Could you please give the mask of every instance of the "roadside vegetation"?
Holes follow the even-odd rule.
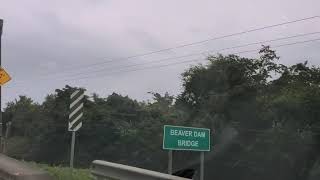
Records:
[[[176,96],[151,92],[153,100],[149,102],[141,102],[120,94],[114,93],[106,97],[102,97],[95,94],[86,97],[84,110],[83,126],[77,133],[75,160],[76,167],[88,168],[92,161],[98,159],[140,167],[163,172],[167,171],[167,151],[162,150],[162,141],[163,125],[167,124],[210,128],[213,133],[213,145],[212,152],[206,154],[206,176],[211,179],[238,180],[258,179],[263,180],[277,179],[286,180],[308,180],[319,179],[320,167],[320,68],[308,64],[305,60],[293,65],[286,65],[279,63],[279,57],[268,46],[264,46],[261,50],[258,58],[251,59],[234,55],[228,55],[208,56],[207,63],[194,66],[186,70],[182,75],[182,92]],[[88,170],[77,170],[76,177],[70,176],[68,168],[59,168],[60,165],[68,166],[69,161],[70,141],[71,135],[67,128],[69,96],[77,87],[66,86],[48,95],[42,103],[37,103],[25,96],[21,96],[12,102],[8,103],[4,111],[4,120],[12,122],[12,129],[8,146],[9,155],[18,159],[24,159],[59,167],[43,167],[60,179],[89,179]],[[197,153],[185,152],[174,152],[174,169],[199,168],[199,158]]]
[[[91,175],[89,170],[87,169],[72,169],[67,167],[63,167],[55,166],[53,167],[45,165],[39,165],[41,169],[42,169],[48,172],[54,179],[55,180],[94,180],[94,179]]]

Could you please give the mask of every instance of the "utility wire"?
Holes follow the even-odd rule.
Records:
[[[174,65],[185,64],[185,63],[201,61],[206,61],[206,59],[191,59],[193,60],[189,60],[178,62],[162,65],[151,66],[149,67],[144,67],[136,69],[121,71],[107,73],[102,75],[102,76],[118,74],[119,73],[131,72],[143,70],[166,67]],[[300,44],[311,42],[318,41],[320,40],[320,38],[316,38],[318,39],[313,39],[304,41],[300,41],[296,42],[283,44],[276,46],[272,47],[275,48]],[[97,76],[87,76],[78,78],[68,79],[63,79],[66,81],[78,80],[91,78],[96,77],[100,77],[100,75],[95,75]],[[232,53],[233,54],[237,55],[245,53],[254,52],[261,50],[259,49],[255,49],[253,50],[249,50]]]
[[[160,59],[143,63],[134,64],[129,65],[121,66],[116,67],[117,68],[121,68],[121,69],[126,68],[134,67],[147,64],[151,64],[165,61],[179,59],[188,57],[192,56],[201,55],[205,53],[211,53],[213,52],[220,53],[224,51],[229,50],[246,47],[260,44],[267,43],[284,40],[300,37],[302,37],[312,35],[319,34],[320,32],[311,32],[313,33],[297,34],[299,35],[289,36],[268,40],[250,43],[225,48],[216,50],[213,50],[203,51],[199,53],[194,53],[181,56],[174,57],[170,58]],[[103,72],[109,70],[114,70],[115,67],[109,67],[108,68],[100,69],[101,70],[90,71],[77,73],[70,75],[70,77],[77,76],[90,73],[94,73]],[[116,69],[119,70],[121,70],[120,69]]]
[[[131,72],[143,70],[166,67],[174,65],[185,64],[185,63],[201,61],[206,61],[206,59],[194,59],[190,60],[178,62],[162,65],[146,67],[138,69],[129,70],[125,71],[121,71],[113,72],[107,74],[103,74],[102,76],[111,75],[119,73]],[[320,40],[320,38],[315,39],[307,40],[303,41],[299,41],[291,43],[282,44],[277,46],[273,46],[273,48],[276,48],[288,46],[299,44],[301,44],[318,41]],[[96,77],[100,77],[100,75],[96,76],[87,76],[78,78],[70,79],[65,79],[65,81],[68,81],[86,79]],[[253,50],[249,50],[237,52],[231,54],[237,55],[245,53],[254,52],[261,50],[262,49],[255,49]]]
[[[137,71],[153,69],[167,67],[177,65],[184,64],[192,62],[206,61],[206,59],[192,59],[190,60],[182,61],[168,64],[145,67],[135,69],[131,69],[124,71],[122,71],[112,72],[100,75],[94,75],[81,77],[77,78],[69,79],[58,79],[56,80],[63,81],[67,81],[65,82],[71,81],[87,79],[98,77],[98,78],[105,77],[111,75],[122,73],[133,72]],[[303,41],[297,41],[292,43],[288,43],[275,46],[273,46],[273,48],[277,48],[295,45],[299,44],[303,44],[313,42],[320,41],[320,38],[316,38],[316,39],[307,40]],[[255,49],[253,50],[249,50],[232,53],[231,54],[237,55],[246,53],[255,52],[259,51],[261,49]],[[12,87],[6,87],[9,88],[14,88]]]
[[[160,50],[148,52],[120,58],[109,58],[110,60],[90,64],[82,66],[75,67],[69,68],[66,69],[61,71],[52,73],[53,74],[55,74],[67,72],[76,69],[81,69],[105,64],[116,61],[123,61],[134,58],[139,57],[141,57],[158,53],[182,48],[199,44],[206,43],[206,42],[219,40],[231,37],[238,36],[250,33],[267,29],[285,25],[311,20],[315,19],[320,18],[319,14],[318,16],[306,17],[308,18],[297,19],[292,21],[288,21],[276,24],[261,27],[247,30],[239,32],[221,36],[214,37],[203,40],[190,43],[186,44],[179,45],[174,47],[162,49]],[[51,75],[51,73],[49,74],[45,74],[47,75]],[[105,56],[104,59],[106,58]]]
[[[192,56],[201,55],[205,53],[211,53],[213,52],[220,53],[224,51],[229,50],[246,47],[250,46],[255,45],[273,42],[290,39],[301,37],[303,37],[311,35],[320,34],[320,32],[313,32],[309,33],[299,34],[296,35],[283,37],[274,39],[256,42],[239,45],[225,48],[220,49],[216,50],[210,50],[204,51],[197,53],[193,53],[181,56],[172,57],[170,58],[160,59],[143,63],[139,63],[121,66],[113,67],[109,67],[97,70],[91,71],[81,72],[73,74],[67,77],[73,77],[86,74],[89,74],[102,72],[110,70],[120,70],[124,69],[138,66],[142,65],[158,63],[159,62],[170,61],[172,60],[184,58]],[[44,78],[39,78],[39,80],[52,79],[49,77],[42,77]]]

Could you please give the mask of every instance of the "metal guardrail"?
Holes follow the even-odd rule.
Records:
[[[33,167],[29,165],[4,155],[0,155],[0,180],[52,180],[52,177],[47,173],[43,171]]]
[[[174,176],[171,175],[158,172],[134,167],[120,164],[103,161],[99,160],[92,161],[91,174],[96,177],[97,180],[190,180],[190,179]]]

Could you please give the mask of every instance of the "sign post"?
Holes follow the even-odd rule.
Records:
[[[180,150],[191,151],[199,151],[200,153],[200,180],[204,180],[204,152],[209,151],[210,151],[210,129],[190,127],[176,126],[169,125],[165,125],[164,127],[163,142],[163,149],[168,150],[169,150],[168,170],[169,174],[172,174],[172,150]]]
[[[168,153],[168,174],[172,175],[172,170],[173,158],[173,154],[172,150],[169,150]]]
[[[204,180],[204,152],[201,152],[200,155],[200,180]]]
[[[1,58],[2,56],[2,46],[1,48],[2,41],[1,43],[2,39],[3,25],[3,21],[4,20],[0,19],[0,113],[1,133],[1,137],[0,148],[3,153],[5,153],[6,139],[6,134],[4,130],[5,124],[3,120],[2,113],[2,85],[3,85],[9,81],[11,80],[11,78],[7,72],[3,69],[1,64],[2,62]],[[9,125],[7,124],[6,124],[8,129]]]
[[[74,164],[74,156],[75,138],[75,134],[82,126],[82,121],[81,119],[83,115],[83,106],[84,92],[80,90],[77,90],[71,94],[70,99],[71,100],[70,109],[69,119],[68,126],[68,130],[72,132],[71,148],[70,157],[70,167],[73,168]]]
[[[70,161],[70,167],[73,168],[74,164],[74,154],[75,140],[75,131],[72,131],[72,135],[71,146]]]
[[[1,151],[3,151],[2,147],[4,142],[4,122],[2,118],[2,88],[0,85],[0,114],[1,130]],[[2,42],[1,44],[2,39],[1,37],[2,37],[3,21],[4,20],[0,19],[0,66],[1,68],[1,56],[2,58],[1,49],[2,49],[1,46]]]

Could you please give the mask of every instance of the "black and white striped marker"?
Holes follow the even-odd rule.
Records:
[[[82,126],[82,121],[81,119],[83,115],[83,107],[84,91],[80,90],[76,90],[76,91],[72,93],[70,97],[71,103],[69,109],[70,107],[69,122],[68,127],[69,131],[78,131]]]

